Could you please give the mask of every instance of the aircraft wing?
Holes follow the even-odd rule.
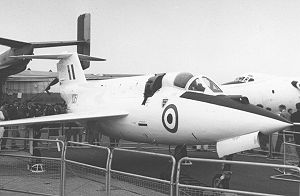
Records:
[[[99,111],[101,112],[85,113],[70,113],[53,115],[37,117],[32,118],[28,118],[13,120],[4,121],[0,121],[0,127],[3,126],[20,125],[37,124],[48,123],[67,122],[85,120],[98,120],[112,118],[119,118],[127,116],[128,114],[127,112],[115,111]]]

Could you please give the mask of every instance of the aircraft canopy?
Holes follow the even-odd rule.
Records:
[[[208,78],[204,76],[200,77],[195,77],[192,79],[190,80],[193,80],[190,84],[188,88],[188,90],[196,91],[201,92],[206,92],[204,91],[208,88],[211,92],[216,93],[221,93],[223,92],[213,81]]]
[[[173,85],[180,88],[185,88],[185,89],[194,91],[203,92],[206,90],[204,89],[209,89],[210,92],[217,93],[222,93],[222,90],[210,79],[204,76],[194,76],[193,74],[186,72],[179,72],[181,73],[177,73],[173,81]]]
[[[193,76],[191,73],[186,72],[182,72],[178,74],[177,75],[174,80],[174,86],[180,87],[181,88],[185,88],[190,79],[194,77]]]

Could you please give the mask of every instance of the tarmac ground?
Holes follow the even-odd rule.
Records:
[[[26,152],[20,151],[6,151],[0,153],[0,195],[6,195],[10,196],[17,195],[33,195],[32,192],[59,195],[60,166],[60,162],[55,160],[47,160],[43,162],[46,166],[46,172],[42,173],[32,173],[27,169],[28,159],[3,156],[5,154],[26,154]],[[230,189],[284,195],[299,195],[299,183],[270,179],[270,176],[281,174],[273,168],[257,167],[250,166],[232,165],[232,171],[233,173],[230,182]],[[165,174],[169,175],[171,170],[171,164],[169,160],[165,158],[136,153],[124,152],[114,152],[112,164],[112,170],[130,173],[155,178],[162,178]],[[86,169],[82,166],[75,165],[71,163],[67,163],[66,170],[66,195],[105,195],[105,174],[100,170],[93,168]],[[167,195],[169,186],[166,184],[145,180],[112,172],[111,183],[111,195],[125,195],[129,196],[142,195]],[[221,164],[203,163],[194,162],[190,166],[182,166],[181,179],[179,183],[205,186],[210,187],[215,174],[220,173],[221,169]],[[66,159],[102,168],[106,166],[106,156],[105,152],[85,147],[74,147],[69,148]],[[282,164],[282,159],[269,160],[264,156],[250,156],[243,154],[238,154],[234,156],[234,160],[243,161]],[[193,150],[188,153],[188,157],[217,159],[216,152],[206,152]],[[54,148],[41,150],[41,157],[59,157],[60,153]],[[144,150],[157,153],[170,154],[167,148],[150,148]],[[182,190],[181,195],[221,195],[212,193],[196,192],[194,193]],[[16,190],[13,192],[8,190]],[[26,193],[27,191],[31,194]]]

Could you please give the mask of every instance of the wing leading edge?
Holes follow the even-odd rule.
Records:
[[[100,111],[102,112],[84,113],[70,113],[54,115],[38,117],[13,120],[4,121],[0,121],[0,126],[22,125],[37,124],[47,123],[60,122],[67,122],[85,120],[100,120],[106,118],[121,118],[127,116],[128,114],[127,112],[115,111]]]

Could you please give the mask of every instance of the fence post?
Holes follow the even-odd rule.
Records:
[[[111,192],[110,194],[111,180],[111,167],[113,152],[113,150],[110,150],[108,147],[107,151],[108,150],[106,169],[106,188],[107,196],[110,196]]]
[[[66,174],[66,154],[67,142],[60,141],[59,143],[62,144],[61,161],[61,175],[60,184],[61,182],[60,187],[60,196],[64,196],[65,194],[65,190]]]
[[[171,157],[172,161],[172,167],[170,181],[170,196],[173,196],[173,192],[174,186],[173,187],[174,183],[174,177],[175,169],[178,169],[174,167],[176,167],[176,161],[173,155],[172,157]],[[176,183],[175,184],[176,186]]]
[[[179,183],[180,173],[181,167],[180,169],[181,163],[186,157],[184,157],[182,158],[177,162],[176,161],[177,165],[177,166],[176,170],[177,168],[176,176],[176,181],[175,185],[176,189],[176,196],[179,196]]]

